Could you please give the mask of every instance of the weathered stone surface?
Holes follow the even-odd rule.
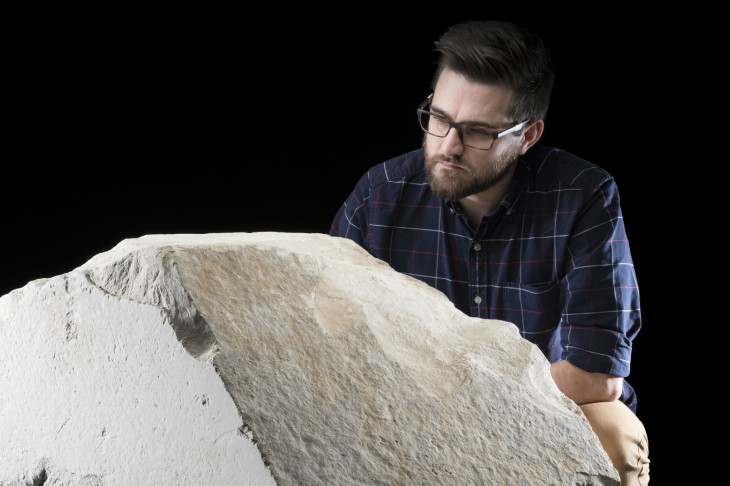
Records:
[[[521,338],[512,323],[465,317],[439,291],[395,271],[347,240],[318,234],[276,233],[234,233],[199,235],[152,235],[126,240],[65,275],[35,281],[0,298],[0,484],[25,484],[46,476],[50,484],[246,484],[421,485],[425,484],[596,485],[618,484],[618,476],[578,406],[560,393],[550,378],[548,363],[536,347]]]

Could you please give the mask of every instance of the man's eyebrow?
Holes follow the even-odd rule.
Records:
[[[457,122],[461,125],[477,126],[495,130],[501,129],[503,127],[496,126],[487,122],[483,121],[479,121],[465,120],[467,121]],[[442,110],[438,108],[431,105],[430,110],[432,112],[440,115],[452,121],[454,120]]]

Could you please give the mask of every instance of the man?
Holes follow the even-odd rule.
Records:
[[[636,416],[636,393],[624,378],[629,375],[632,343],[641,326],[639,294],[616,184],[610,173],[565,151],[539,144],[555,77],[548,51],[539,37],[509,22],[486,21],[457,24],[448,29],[434,45],[439,58],[430,93],[416,111],[424,135],[422,147],[371,168],[358,183],[335,217],[329,234],[352,239],[376,257],[388,262],[394,269],[421,280],[444,292],[458,308],[470,316],[514,322],[524,337],[539,346],[550,361],[552,377],[561,391],[580,405],[625,484],[647,484],[649,480],[648,442],[644,427]]]

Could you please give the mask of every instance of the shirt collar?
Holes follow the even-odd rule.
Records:
[[[505,217],[509,218],[514,214],[523,198],[522,197],[527,186],[528,176],[529,172],[527,160],[521,155],[517,161],[517,165],[511,181],[507,191],[499,206],[504,213]]]

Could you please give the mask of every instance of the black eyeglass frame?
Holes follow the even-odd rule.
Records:
[[[417,115],[420,128],[427,134],[441,138],[445,138],[452,128],[456,129],[459,138],[464,145],[478,150],[490,150],[493,146],[496,140],[510,134],[520,131],[531,120],[526,120],[500,132],[496,133],[489,133],[492,138],[492,142],[488,148],[475,147],[465,143],[461,129],[464,126],[475,126],[472,124],[458,123],[453,121],[449,121],[446,116],[426,110],[425,107],[432,102],[433,92],[421,103],[417,109]],[[432,115],[443,119],[448,123],[449,127],[443,135],[440,135],[429,132],[423,125],[421,119],[421,115]]]

